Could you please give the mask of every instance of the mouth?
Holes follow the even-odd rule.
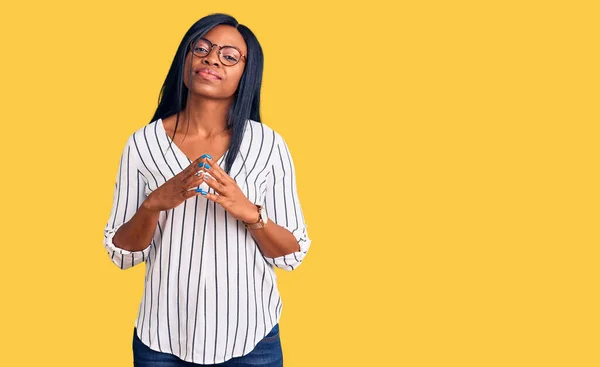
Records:
[[[206,79],[213,80],[222,80],[222,77],[215,71],[211,69],[207,68],[201,68],[195,70],[195,74],[200,76]]]

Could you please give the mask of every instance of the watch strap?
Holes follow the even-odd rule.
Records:
[[[254,223],[248,223],[244,222],[244,224],[245,228],[250,229],[256,229],[265,227],[266,224],[264,222],[262,218],[262,214],[263,206],[256,204],[255,204],[258,210],[259,215],[259,219],[258,222]]]

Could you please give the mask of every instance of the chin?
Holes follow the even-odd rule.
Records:
[[[226,89],[231,89],[229,88],[222,88],[225,87],[221,84],[213,84],[198,82],[194,82],[190,89],[190,93],[196,97],[201,97],[211,99],[220,100],[233,98],[235,94],[235,90],[223,90]],[[189,88],[188,82],[183,84]]]
[[[205,88],[195,88],[191,90],[190,91],[190,92],[193,96],[207,99],[220,100],[224,100],[233,98],[233,94],[222,93],[222,91],[208,90]]]

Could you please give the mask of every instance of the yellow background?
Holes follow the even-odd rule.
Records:
[[[102,244],[104,226],[108,218],[120,154],[129,135],[152,118],[161,86],[183,33],[199,18],[215,11],[231,13],[256,33],[266,56],[262,108],[263,121],[285,136],[296,164],[299,192],[313,244],[304,264],[297,271],[277,273],[284,304],[281,330],[286,366],[599,366],[599,203],[598,144],[599,102],[598,9],[591,1],[370,1],[362,3],[314,1],[289,2],[229,1],[217,3],[193,1],[143,2],[22,2],[1,5],[2,203],[0,339],[2,366],[130,366],[133,323],[142,291],[144,266],[122,272],[109,261]]]

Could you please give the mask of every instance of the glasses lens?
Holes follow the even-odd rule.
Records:
[[[193,51],[196,56],[203,57],[207,56],[210,52],[211,46],[207,41],[201,39],[196,42],[196,43],[193,49]]]
[[[220,58],[222,63],[226,65],[234,65],[238,63],[241,57],[241,53],[235,48],[231,47],[223,47],[220,53]]]

